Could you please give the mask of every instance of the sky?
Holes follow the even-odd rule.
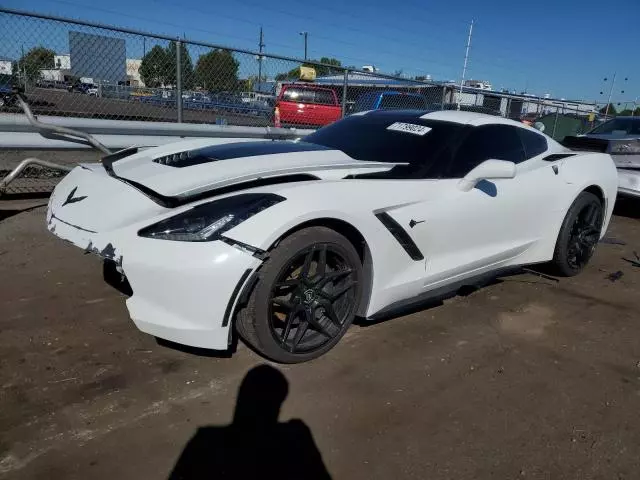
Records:
[[[322,1],[282,0],[267,3],[263,0],[135,0],[112,0],[105,2],[77,0],[2,0],[1,7],[33,11],[95,22],[255,51],[261,25],[264,32],[265,52],[290,57],[302,57],[304,53],[303,31],[308,32],[308,58],[336,57],[345,65],[374,65],[386,74],[401,71],[407,76],[430,75],[435,80],[461,80],[469,27],[474,22],[466,78],[489,80],[495,89],[506,88],[538,95],[549,94],[558,98],[606,101],[614,73],[613,101],[632,102],[640,95],[640,64],[637,60],[640,47],[640,0],[617,0],[613,2],[598,0],[541,0],[528,2],[519,0],[459,0],[452,2],[437,0],[326,0]],[[0,14],[0,57],[17,58],[22,50],[41,42],[61,53],[69,53],[62,25],[30,20],[26,22]],[[124,36],[127,40],[127,57],[139,57],[153,46],[154,41]],[[271,76],[294,67],[296,63],[265,59],[262,70]],[[257,74],[257,60],[251,55],[240,55],[241,74]],[[207,48],[189,48],[194,61]]]

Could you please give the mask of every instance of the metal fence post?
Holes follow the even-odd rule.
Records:
[[[183,113],[182,90],[182,74],[181,55],[182,43],[179,38],[176,41],[176,94],[177,116],[177,122],[182,124],[183,120]]]
[[[349,70],[345,68],[344,73],[343,87],[342,96],[342,118],[346,117],[347,96],[348,76]]]
[[[554,123],[551,137],[555,139],[555,136],[558,119],[559,109],[557,105],[556,108]]]

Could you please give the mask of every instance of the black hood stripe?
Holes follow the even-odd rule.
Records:
[[[242,142],[210,146],[198,149],[166,155],[153,160],[153,162],[173,167],[181,168],[218,161],[247,157],[278,154],[299,152],[331,150],[330,148],[320,145],[303,142],[279,141],[254,141],[250,142]]]

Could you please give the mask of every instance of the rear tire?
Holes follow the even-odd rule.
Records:
[[[335,231],[325,227],[311,227],[298,231],[281,241],[258,272],[259,278],[249,297],[247,304],[238,314],[236,320],[236,331],[250,346],[269,359],[283,363],[300,363],[319,357],[335,346],[353,321],[361,296],[362,274],[362,264],[356,249],[346,238]]]
[[[588,263],[600,238],[603,221],[603,205],[597,196],[588,192],[582,192],[575,200],[569,209],[561,227],[557,240],[553,259],[549,265],[557,275],[569,277],[576,275],[581,272]]]

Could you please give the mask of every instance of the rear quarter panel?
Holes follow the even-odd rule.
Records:
[[[601,153],[581,153],[564,159],[560,167],[560,171],[563,178],[569,187],[569,191],[571,194],[571,203],[580,192],[592,186],[598,186],[602,191],[605,198],[605,203],[604,207],[606,212],[601,237],[605,235],[608,226],[612,215],[617,195],[618,185],[618,173],[612,158],[610,155]]]

